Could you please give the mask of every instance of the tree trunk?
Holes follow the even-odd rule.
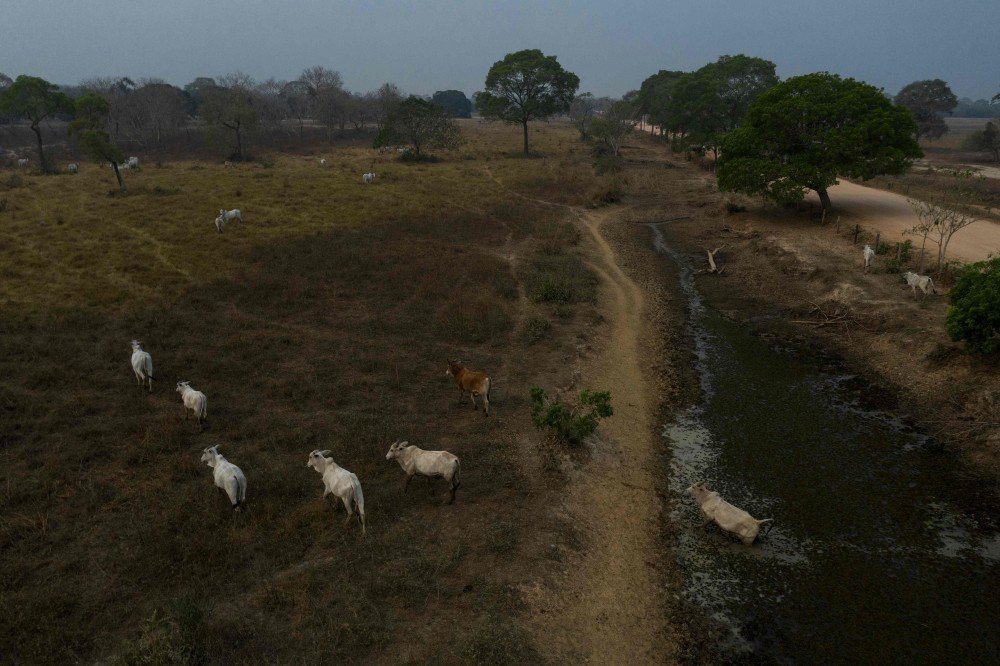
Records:
[[[32,124],[31,127],[36,136],[40,162],[42,173],[48,173],[48,167],[45,158],[41,133],[40,129],[36,124]]]
[[[121,193],[127,192],[125,186],[118,164],[112,160],[112,164],[115,174]]]
[[[831,210],[831,202],[826,188],[816,190],[820,200],[822,208],[825,210]]]
[[[523,129],[523,151],[525,156],[529,156],[529,150],[528,127],[528,121],[522,121]]]
[[[238,124],[235,129],[237,144],[237,156],[240,161],[244,160],[243,159],[243,151],[242,147],[241,132]]]

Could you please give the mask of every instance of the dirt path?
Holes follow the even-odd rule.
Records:
[[[904,237],[903,232],[921,222],[907,201],[906,197],[881,190],[867,187],[841,179],[839,184],[830,188],[829,192],[835,211],[843,211],[851,215],[851,219],[869,230],[881,232],[883,240],[892,242],[916,238],[912,235]],[[948,246],[948,257],[968,262],[984,260],[990,254],[996,254],[1000,249],[1000,225],[981,219],[957,233]],[[818,197],[811,191],[806,199],[818,204]]]
[[[661,572],[657,568],[662,556],[660,533],[661,500],[656,488],[659,400],[651,380],[643,340],[649,324],[645,291],[623,271],[621,259],[602,234],[601,227],[616,220],[626,209],[616,208],[593,211],[522,196],[535,203],[562,208],[571,214],[587,242],[587,265],[601,278],[600,310],[604,320],[600,336],[589,339],[590,350],[577,360],[574,375],[580,377],[570,392],[586,388],[611,391],[614,416],[604,421],[592,443],[590,460],[573,471],[557,513],[581,532],[587,547],[551,582],[522,591],[529,606],[529,625],[534,628],[536,642],[545,657],[556,663],[575,661],[607,663],[661,663],[675,661],[673,641],[666,619]],[[486,170],[499,185],[503,183]]]

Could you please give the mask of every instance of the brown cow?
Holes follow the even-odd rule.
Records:
[[[460,403],[464,398],[464,393],[469,391],[474,409],[477,409],[476,396],[481,396],[485,415],[489,417],[489,400],[491,380],[485,373],[469,370],[461,365],[455,360],[449,359],[446,374],[454,378],[460,392]]]

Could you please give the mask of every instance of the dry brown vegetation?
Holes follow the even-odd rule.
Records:
[[[517,193],[577,205],[596,205],[614,183],[594,174],[587,151],[568,126],[549,126],[532,138],[544,159],[509,158],[517,138],[504,127],[464,122],[468,145],[435,165],[377,161],[375,186],[360,185],[375,152],[360,145],[330,152],[326,169],[313,157],[282,156],[270,164],[164,163],[127,175],[129,194],[116,196],[110,170],[86,163],[78,176],[24,177],[21,184],[0,173],[0,305],[0,427],[3,473],[0,519],[0,651],[8,660],[156,662],[476,661],[523,663],[537,656],[516,617],[521,604],[512,584],[540,559],[524,542],[551,544],[551,558],[579,545],[565,526],[534,524],[540,497],[558,477],[532,479],[546,464],[525,441],[532,430],[525,406],[528,387],[540,377],[558,382],[558,363],[593,316],[596,281],[574,248],[579,239],[559,208],[531,202]],[[451,450],[463,459],[463,484],[452,507],[417,483],[403,496],[401,471],[383,458],[390,442],[401,436],[421,446]],[[305,458],[313,448],[331,449],[334,460],[359,475],[367,500],[368,538],[341,526]],[[443,362],[456,355],[494,375],[495,419],[456,405]],[[249,512],[235,518],[198,454],[212,443],[246,472]],[[149,398],[135,389],[127,362],[131,338],[141,338],[154,361],[158,383]],[[185,421],[173,384],[183,378],[209,396],[206,432]],[[246,219],[218,234],[211,222],[220,207],[240,207]]]

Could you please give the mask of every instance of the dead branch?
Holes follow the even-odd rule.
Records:
[[[721,275],[725,269],[719,269],[715,260],[715,254],[720,251],[723,247],[719,247],[714,250],[706,250],[708,259],[709,267],[708,273],[712,274]]]

